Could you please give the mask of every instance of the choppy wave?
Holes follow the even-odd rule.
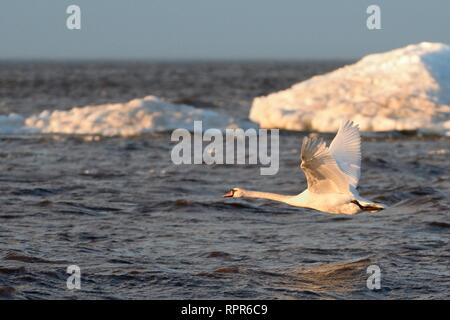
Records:
[[[46,110],[38,114],[27,117],[16,114],[0,116],[0,134],[46,133],[111,136],[136,136],[144,133],[163,132],[181,128],[193,131],[194,121],[202,121],[203,129],[212,128],[219,129],[248,126],[252,124],[238,121],[231,117],[210,110],[197,108],[188,105],[170,103],[154,96],[148,96],[141,99],[135,99],[125,103],[117,103],[80,107],[76,107],[66,111],[56,110]]]
[[[424,133],[450,135],[450,46],[438,43],[422,43],[379,54],[373,54],[365,57],[355,64],[343,67],[327,74],[314,77],[294,85],[289,89],[254,99],[250,113],[250,119],[263,127],[303,131],[312,130],[326,132],[336,131],[342,119],[350,119],[358,123],[363,131],[395,131],[418,130]]]

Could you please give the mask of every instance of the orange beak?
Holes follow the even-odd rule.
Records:
[[[223,195],[224,198],[233,197],[234,193],[233,189],[229,190],[228,192]]]

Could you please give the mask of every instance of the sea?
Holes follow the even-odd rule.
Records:
[[[297,195],[306,188],[306,180],[299,166],[301,139],[310,132],[291,132],[281,130],[280,135],[280,170],[276,175],[262,176],[258,165],[175,165],[171,160],[171,132],[158,131],[129,137],[97,136],[93,139],[77,134],[0,133],[0,299],[450,299],[450,136],[426,136],[413,132],[362,133],[362,167],[359,191],[362,196],[387,205],[387,210],[350,216],[329,214],[262,200],[225,199],[221,196],[232,187]],[[317,74],[328,72],[350,62],[346,61],[170,62],[117,61],[41,62],[12,61],[0,63],[0,115],[16,114],[27,116],[47,110],[66,110],[79,106],[124,102],[150,95],[162,97],[168,101],[211,110],[246,122],[253,98],[283,89]],[[323,134],[328,142],[334,134]]]

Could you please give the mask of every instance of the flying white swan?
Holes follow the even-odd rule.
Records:
[[[362,211],[376,211],[384,209],[384,205],[367,200],[361,197],[356,189],[360,177],[361,157],[361,141],[358,126],[349,121],[342,123],[335,137],[328,148],[322,138],[312,137],[304,137],[301,152],[301,167],[305,174],[308,186],[306,190],[297,195],[291,196],[265,192],[251,191],[238,188],[233,188],[223,196],[225,197],[241,198],[257,198],[268,199],[285,203],[292,206],[310,208],[329,213],[344,214],[355,214]]]

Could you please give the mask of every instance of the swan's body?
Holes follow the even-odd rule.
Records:
[[[342,124],[329,147],[321,139],[304,137],[301,152],[301,167],[307,177],[308,188],[300,194],[290,196],[264,192],[252,191],[236,188],[231,189],[224,197],[238,197],[267,199],[285,203],[292,206],[310,208],[329,213],[348,214],[353,214],[363,211],[377,211],[383,209],[383,205],[369,201],[361,197],[356,189],[360,178],[361,156],[360,137],[358,127],[351,122],[348,121]]]

